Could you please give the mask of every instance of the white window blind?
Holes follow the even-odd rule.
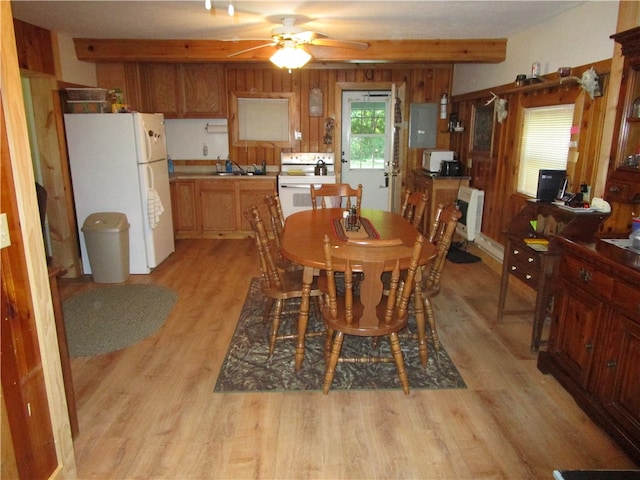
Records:
[[[529,108],[524,109],[524,121],[522,133],[519,176],[518,183],[518,192],[535,197],[537,189],[538,173],[539,169],[549,169],[562,170],[566,169],[574,108],[573,104]]]

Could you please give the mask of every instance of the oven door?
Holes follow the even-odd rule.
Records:
[[[282,207],[284,217],[300,211],[312,209],[310,190],[310,185],[318,185],[328,183],[336,183],[336,176],[325,176],[309,178],[301,177],[294,179],[290,175],[283,178],[279,178],[278,186],[280,202]]]

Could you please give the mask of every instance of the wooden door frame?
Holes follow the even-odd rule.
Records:
[[[13,184],[18,218],[11,219],[17,228],[11,232],[15,242],[21,242],[24,250],[21,260],[24,266],[24,275],[28,282],[42,365],[55,447],[58,465],[51,478],[77,478],[77,473],[57,340],[54,314],[43,242],[28,137],[13,23],[13,19],[10,2],[0,2],[0,94],[7,136],[6,149],[3,145],[2,162],[10,162],[14,177]]]
[[[406,82],[337,82],[335,86],[335,134],[334,143],[336,174],[341,176],[342,128],[342,97],[343,91],[384,90],[394,91],[394,85],[397,93],[400,98],[403,111],[403,118],[407,116],[406,101]],[[400,159],[401,167],[399,175],[399,186],[394,193],[393,205],[401,205],[402,186],[407,175],[407,159],[405,142],[401,140],[400,149]],[[405,135],[401,134],[399,139],[404,139]],[[392,113],[393,111],[393,103],[395,99],[392,99]],[[404,130],[404,124],[408,122],[403,122],[402,127]]]

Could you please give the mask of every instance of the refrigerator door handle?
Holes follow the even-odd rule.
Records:
[[[153,135],[153,132],[143,127],[145,132],[146,148],[146,162],[148,163],[151,159],[152,146],[151,145],[151,139]]]
[[[153,190],[154,190],[154,176],[153,171],[150,165],[148,164],[147,163],[146,167],[148,174],[148,189]]]

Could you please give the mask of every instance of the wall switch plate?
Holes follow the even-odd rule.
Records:
[[[301,140],[302,138],[302,132],[297,130],[294,132],[294,136],[295,140]]]
[[[0,248],[4,248],[10,246],[11,244],[7,218],[5,213],[0,213]]]

